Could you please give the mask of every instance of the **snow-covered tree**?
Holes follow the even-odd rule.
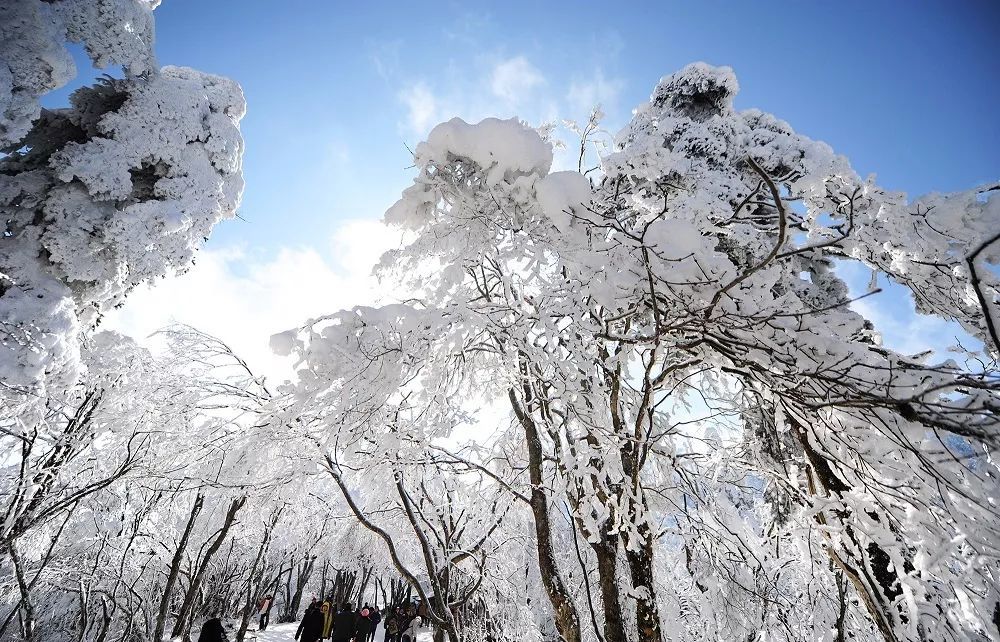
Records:
[[[4,414],[24,414],[34,401],[72,388],[80,374],[80,344],[108,307],[118,305],[134,286],[189,267],[194,253],[218,222],[234,214],[242,195],[241,159],[243,143],[237,126],[246,109],[240,87],[231,80],[180,67],[159,67],[153,54],[153,0],[21,0],[0,5],[0,152],[0,217],[4,226],[0,244],[0,377]],[[123,70],[123,78],[103,77],[95,85],[75,90],[66,109],[40,109],[39,96],[66,84],[76,73],[66,43],[81,43],[96,67]]]
[[[847,160],[765,112],[732,108],[738,83],[730,70],[696,63],[664,79],[618,137],[594,183],[579,172],[551,172],[552,149],[537,132],[514,120],[450,121],[436,127],[414,153],[418,176],[385,218],[408,232],[406,245],[384,256],[380,269],[415,294],[408,303],[341,312],[272,338],[274,350],[299,358],[299,381],[287,390],[292,410],[357,449],[359,431],[378,456],[411,458],[475,422],[463,410],[482,396],[506,400],[515,419],[503,461],[487,456],[468,460],[531,508],[537,564],[559,634],[564,640],[805,639],[966,640],[1000,635],[996,451],[998,430],[997,315],[1000,209],[996,186],[911,200],[856,175]],[[854,309],[840,266],[852,261],[911,290],[918,312],[955,321],[984,345],[947,360],[898,354],[882,345],[876,328]],[[565,505],[583,548],[575,560],[555,545],[564,535],[555,519]],[[594,566],[597,586],[579,585]]]
[[[92,336],[83,355],[85,373],[71,407],[51,405],[44,421],[21,433],[2,437],[10,455],[0,471],[0,488],[5,498],[0,566],[9,585],[1,594],[0,638],[24,641],[187,638],[205,617],[221,615],[249,620],[260,591],[271,585],[275,567],[284,568],[285,560],[256,559],[262,541],[269,542],[279,518],[307,520],[309,514],[322,515],[316,504],[299,497],[310,486],[305,475],[290,484],[296,472],[280,454],[283,444],[261,419],[268,397],[266,386],[220,340],[190,328],[178,325],[162,332],[169,348],[156,357],[126,338],[106,331]],[[316,540],[315,532],[290,529],[284,548],[295,551]]]
[[[382,373],[400,386],[412,380],[424,361],[407,357],[427,346],[421,334],[389,331],[381,321],[396,320],[421,324],[419,312],[404,321],[394,315],[412,312],[404,306],[346,312],[328,320],[345,331],[332,341],[341,343],[342,357],[327,364],[328,370],[301,373],[320,386],[312,400],[277,397],[275,420],[302,435],[303,442],[315,445],[301,455],[321,463],[353,517],[375,535],[376,544],[387,564],[409,583],[416,597],[427,604],[428,616],[442,640],[469,640],[469,629],[494,624],[500,617],[517,632],[511,620],[518,620],[516,600],[503,601],[510,591],[480,591],[485,584],[495,589],[495,579],[509,576],[508,560],[516,556],[509,544],[509,531],[500,527],[511,510],[511,498],[475,469],[463,476],[441,463],[440,452],[428,447],[428,442],[451,432],[467,415],[448,399],[461,399],[463,394],[440,381],[440,388],[404,391],[404,399],[396,399],[401,388],[369,378],[389,360],[395,363]],[[343,383],[328,390],[320,380]],[[479,614],[472,623],[468,614],[474,611]]]

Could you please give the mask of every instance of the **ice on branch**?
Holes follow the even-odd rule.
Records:
[[[196,251],[219,221],[234,215],[242,194],[241,160],[243,145],[238,125],[246,110],[242,92],[234,81],[185,68],[157,66],[152,51],[154,2],[119,0],[43,2],[30,0],[0,7],[0,41],[5,65],[0,65],[0,127],[7,156],[0,160],[0,208],[6,224],[0,247],[0,371],[5,382],[18,389],[57,390],[72,384],[79,370],[79,343],[108,307],[118,305],[134,286],[189,267]],[[67,109],[39,110],[38,97],[70,80],[74,70],[65,48],[66,42],[81,42],[96,66],[123,65],[125,78],[103,78],[95,85],[74,91]]]
[[[445,163],[451,158],[465,158],[471,160],[487,172],[486,181],[488,185],[495,185],[504,179],[511,180],[519,175],[536,174],[545,175],[551,166],[553,157],[551,147],[543,142],[535,131],[522,125],[517,119],[503,120],[488,118],[476,124],[468,124],[457,117],[435,127],[430,133],[427,140],[418,145],[415,152],[415,162],[418,167]]]
[[[997,635],[997,480],[992,460],[999,445],[996,321],[1000,202],[995,186],[910,200],[856,174],[847,159],[770,114],[733,107],[738,85],[731,69],[696,63],[664,78],[617,138],[596,174],[551,171],[551,153],[539,133],[516,121],[444,122],[415,151],[417,177],[385,219],[407,230],[406,245],[383,256],[379,273],[417,294],[412,305],[339,312],[272,340],[276,350],[298,356],[299,380],[286,388],[287,414],[329,434],[346,469],[397,475],[427,461],[486,473],[520,503],[532,529],[533,554],[555,639],[752,639],[763,630],[777,639],[978,640]],[[909,357],[881,346],[877,327],[854,308],[840,267],[853,261],[911,290],[919,312],[957,321],[984,343],[965,363]],[[440,439],[457,440],[470,422],[464,406],[487,398],[510,409],[510,422],[497,422],[496,451],[441,458]]]

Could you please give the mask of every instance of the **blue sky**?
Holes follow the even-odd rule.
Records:
[[[378,229],[362,223],[379,218],[411,179],[409,151],[439,121],[452,117],[519,116],[532,123],[563,118],[584,119],[591,104],[602,102],[612,132],[626,122],[633,107],[646,99],[659,78],[697,60],[733,66],[741,84],[737,108],[759,107],[788,121],[796,129],[845,153],[861,174],[876,172],[882,185],[914,194],[967,188],[1000,177],[1000,122],[996,110],[1000,102],[1000,4],[993,0],[829,2],[664,2],[615,5],[606,2],[404,3],[350,3],[313,0],[166,0],[156,11],[158,61],[230,76],[242,84],[249,106],[242,128],[246,143],[243,219],[219,225],[201,258],[219,273],[208,278],[197,268],[180,283],[126,305],[124,328],[147,329],[166,312],[224,334],[233,325],[211,320],[212,291],[231,288],[233,298],[262,297],[257,309],[238,302],[242,317],[279,304],[254,281],[291,279],[313,303],[270,315],[262,324],[267,333],[286,329],[278,325],[330,310],[319,305],[351,305],[379,244],[365,237]],[[205,290],[196,304],[177,299]],[[913,332],[904,322],[899,333]]]
[[[242,84],[250,107],[242,128],[247,141],[244,216],[251,224],[234,223],[217,229],[216,242],[301,243],[330,230],[338,218],[376,215],[407,182],[408,146],[415,146],[423,132],[409,126],[406,93],[422,86],[440,101],[471,113],[493,104],[498,115],[584,117],[568,95],[571,87],[604,80],[611,93],[605,97],[609,126],[621,126],[635,105],[647,98],[658,78],[696,60],[734,66],[741,84],[738,107],[759,107],[789,121],[797,130],[827,142],[850,158],[860,173],[877,172],[884,186],[912,191],[959,189],[997,177],[1000,91],[1000,3],[991,0],[936,2],[643,2],[625,10],[597,2],[414,3],[349,3],[320,0],[166,0],[157,11],[157,51],[161,64],[180,64],[232,77]],[[489,77],[496,65],[522,56],[543,79],[512,104],[490,93]],[[556,104],[555,114],[547,114],[548,100]]]

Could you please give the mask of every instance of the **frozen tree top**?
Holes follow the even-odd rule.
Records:
[[[81,43],[96,67],[106,68],[112,65],[121,65],[129,76],[149,73],[157,69],[153,49],[153,20],[151,11],[160,2],[129,0],[62,0],[55,2],[43,2],[39,0],[20,0],[0,3],[0,129],[0,146],[12,145],[25,135],[40,112],[39,98],[47,92],[62,86],[75,76],[76,70],[65,43]]]
[[[504,178],[510,178],[518,174],[536,173],[542,175],[547,174],[554,158],[550,146],[543,141],[534,130],[527,128],[516,119],[501,120],[494,118],[487,118],[476,124],[470,124],[457,117],[435,127],[430,133],[427,140],[419,145],[415,152],[415,163],[421,167],[434,163],[446,162],[449,155],[470,159],[487,171],[487,184],[495,185]]]
[[[0,373],[11,385],[33,387],[48,379],[57,388],[72,382],[80,368],[78,344],[98,322],[103,309],[120,303],[134,286],[186,268],[216,223],[235,214],[243,189],[241,166],[243,143],[238,125],[246,110],[241,87],[232,80],[181,67],[158,67],[152,51],[154,2],[138,0],[28,0],[0,5],[0,81],[0,145],[8,154],[0,160],[0,206],[7,228],[0,249]],[[122,65],[125,78],[105,78],[72,94],[69,108],[40,111],[38,97],[68,81],[76,71],[64,46],[79,41],[97,66]]]

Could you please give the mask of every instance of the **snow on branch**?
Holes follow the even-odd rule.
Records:
[[[132,287],[187,268],[216,223],[234,215],[242,194],[241,158],[244,145],[237,125],[245,112],[244,96],[236,82],[183,67],[158,67],[152,52],[154,2],[135,0],[26,0],[0,6],[0,101],[0,142],[6,155],[0,161],[0,206],[5,224],[0,246],[0,377],[10,389],[41,396],[71,386],[80,373],[79,346],[107,308],[120,304]],[[123,66],[124,78],[107,77],[74,92],[66,109],[40,110],[38,97],[69,82],[75,72],[65,45],[80,42],[97,67]]]

